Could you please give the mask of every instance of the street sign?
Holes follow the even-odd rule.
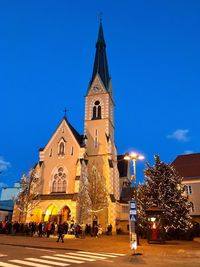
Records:
[[[131,200],[130,203],[130,210],[136,210],[136,201],[135,200]]]
[[[136,222],[136,214],[130,214],[130,221],[132,221]]]
[[[136,201],[135,200],[131,200],[130,203],[130,213],[129,211],[130,217],[130,221],[132,221],[136,222],[136,217],[137,213],[136,208]]]

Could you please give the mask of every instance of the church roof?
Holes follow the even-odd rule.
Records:
[[[200,153],[193,153],[195,154],[181,155],[177,156],[175,160],[172,162],[172,166],[174,166],[179,175],[185,178],[191,178],[200,177]]]
[[[120,202],[125,203],[129,201],[133,198],[134,192],[134,188],[130,187],[122,187],[121,193],[120,196]]]
[[[83,147],[84,145],[84,136],[79,134],[75,129],[69,122],[66,116],[65,115],[58,127],[60,126],[63,121],[64,120],[67,124],[75,138],[80,146]],[[43,151],[44,150],[46,146],[44,147],[39,149],[39,151]],[[42,163],[43,162],[39,163],[42,164]],[[57,130],[56,128],[56,130],[55,133]]]
[[[98,38],[96,44],[96,51],[93,69],[92,77],[90,82],[90,86],[97,74],[99,75],[106,89],[108,90],[109,83],[110,79],[108,67],[106,52],[106,45],[103,32],[102,21],[100,21],[99,31],[98,34]]]
[[[123,157],[126,155],[118,155],[117,158],[117,162],[118,160],[117,164],[120,178],[121,177],[127,177],[128,173],[128,161],[123,159],[125,158]]]
[[[80,146],[83,146],[83,138],[84,136],[79,134],[75,129],[69,122],[66,116],[64,116],[64,119],[69,127],[73,134]]]
[[[13,209],[14,204],[13,200],[4,200],[0,201],[0,210],[3,211],[12,211]]]

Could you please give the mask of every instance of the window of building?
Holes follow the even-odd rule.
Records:
[[[94,145],[96,149],[98,146],[98,130],[96,128],[95,132],[95,136]]]
[[[63,168],[61,166],[56,172],[53,177],[52,186],[52,192],[55,193],[61,192],[64,193],[66,192],[67,183],[66,179],[66,175]]]
[[[66,192],[66,180],[64,180],[63,183],[62,188],[62,192]]]
[[[192,186],[190,184],[188,187],[188,191],[191,196],[192,193]]]
[[[52,156],[53,151],[51,147],[49,154],[49,157],[53,157]]]
[[[92,119],[101,119],[101,108],[100,101],[96,100],[98,101],[95,101],[93,108],[93,115]]]
[[[191,195],[192,193],[192,186],[190,185],[186,185],[185,187],[185,191],[187,195]]]
[[[71,155],[73,155],[73,145],[71,148]]]
[[[56,184],[57,186],[55,179],[53,182],[52,188],[52,192],[56,192]]]
[[[196,211],[194,209],[194,204],[191,202],[190,201],[191,207],[191,212],[192,212]]]
[[[58,154],[63,156],[64,154],[65,147],[64,142],[61,142],[59,145],[59,153]]]
[[[57,185],[57,192],[62,192],[62,181],[63,180],[59,179]]]

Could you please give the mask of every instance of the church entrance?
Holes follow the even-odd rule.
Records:
[[[58,218],[58,210],[54,205],[50,205],[47,209],[44,216],[44,222],[51,221],[59,223]]]
[[[61,211],[60,222],[63,223],[69,221],[71,216],[70,213],[71,212],[68,206],[65,206]]]

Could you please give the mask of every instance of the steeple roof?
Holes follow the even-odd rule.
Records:
[[[108,87],[110,78],[108,68],[107,58],[106,53],[106,45],[103,32],[102,21],[100,21],[99,31],[98,34],[98,38],[96,44],[96,51],[94,63],[92,76],[90,84],[90,86],[94,79],[97,74],[99,75],[106,89],[108,90]]]

